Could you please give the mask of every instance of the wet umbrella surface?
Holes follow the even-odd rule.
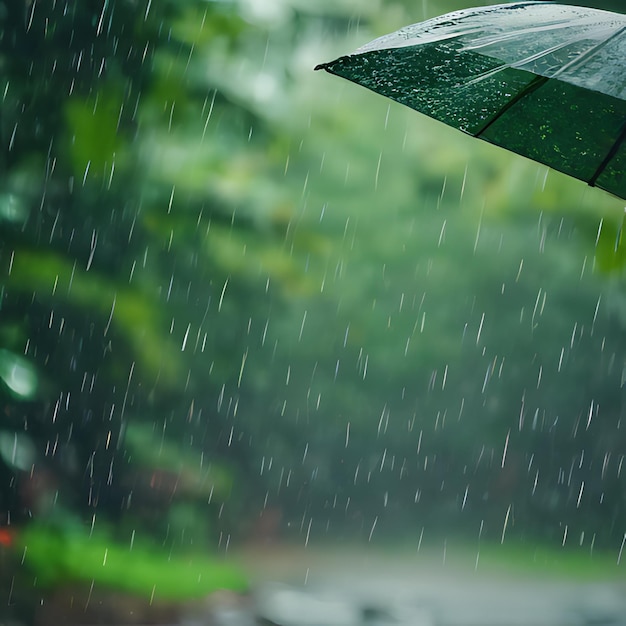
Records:
[[[404,28],[375,40],[351,54],[317,67],[366,87],[465,132],[549,166],[626,199],[626,177],[623,170],[626,159],[626,74],[623,69],[626,56],[626,16],[598,10],[548,3],[524,2],[459,11]]]

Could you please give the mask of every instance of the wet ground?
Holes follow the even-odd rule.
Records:
[[[265,623],[283,626],[522,626],[626,626],[626,575],[620,580],[565,580],[561,577],[543,576],[536,573],[516,573],[503,568],[484,568],[443,561],[446,557],[436,554],[420,555],[407,553],[390,555],[373,550],[352,551],[304,550],[274,551],[248,556],[249,570],[254,573],[255,589],[254,611]]]
[[[89,624],[185,626],[626,626],[626,572],[613,573],[605,580],[595,574],[592,580],[561,575],[547,575],[539,568],[533,572],[521,573],[505,565],[486,567],[467,555],[459,559],[456,552],[385,551],[367,548],[349,549],[340,546],[322,549],[269,546],[262,549],[248,549],[232,555],[250,573],[252,591],[246,596],[223,592],[201,601],[181,606],[163,606],[104,590],[67,587],[42,600],[35,612],[33,626],[85,626]],[[31,622],[4,616],[0,612],[0,626],[30,626]]]

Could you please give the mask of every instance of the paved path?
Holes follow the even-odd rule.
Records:
[[[485,571],[443,563],[432,556],[399,555],[393,557],[365,549],[359,552],[270,549],[244,557],[255,579],[254,612],[268,624],[283,626],[586,626],[626,626],[626,579],[588,582],[514,575],[509,572]],[[227,626],[240,626],[234,620]]]

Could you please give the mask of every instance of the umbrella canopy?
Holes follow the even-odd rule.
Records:
[[[350,80],[472,135],[542,163],[626,199],[626,15],[547,2],[521,2],[459,11],[410,26],[375,40],[349,55],[316,67]]]

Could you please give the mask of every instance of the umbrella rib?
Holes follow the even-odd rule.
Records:
[[[606,39],[597,43],[574,59],[560,68],[555,73],[550,76],[553,78],[557,78],[562,74],[570,70],[571,68],[586,62],[592,57],[596,55],[599,51],[615,39],[623,35],[626,31],[626,26],[619,29]]]
[[[590,186],[595,186],[597,180],[609,163],[617,153],[621,145],[626,138],[626,120],[622,126],[621,130],[612,146],[590,179],[587,181]]]
[[[533,92],[547,82],[550,78],[540,75],[536,75],[530,83],[529,83],[510,100],[503,106],[476,132],[472,133],[475,137],[479,137],[496,121],[505,113],[518,102],[527,95]]]

